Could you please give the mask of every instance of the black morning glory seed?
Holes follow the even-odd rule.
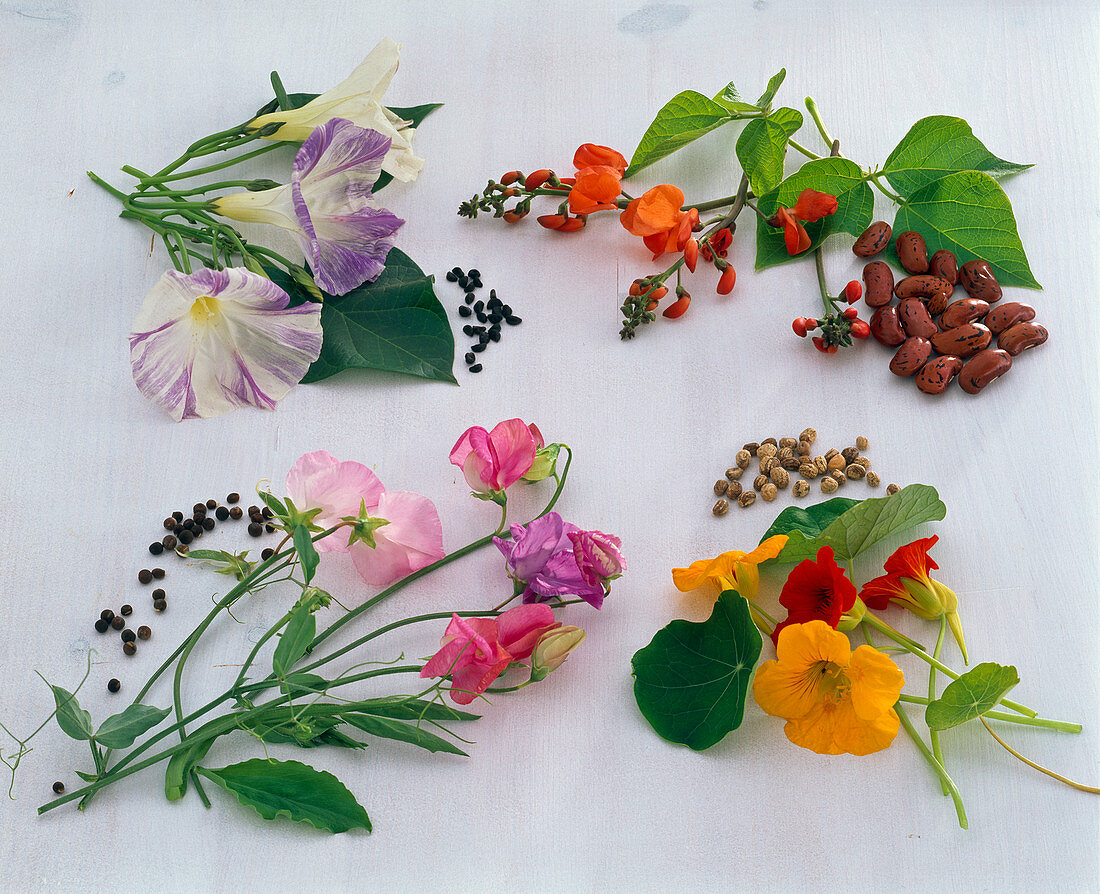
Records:
[[[479,343],[483,345],[487,344],[490,339],[489,333],[483,333],[479,335]]]
[[[473,326],[468,324],[464,325],[462,330],[464,335],[469,336],[473,336]]]
[[[489,314],[488,319],[490,323],[495,325],[500,323],[503,318],[502,314],[498,312],[493,313]]]
[[[483,368],[482,364],[478,363],[470,366],[468,370],[472,373],[477,373],[481,372]]]
[[[467,283],[464,287],[464,291],[468,293],[473,293],[479,285],[472,281]]]
[[[475,315],[479,323],[488,323],[488,317],[483,312],[479,312]]]
[[[461,288],[465,289],[468,283],[467,277],[463,275],[458,277],[457,282]]]
[[[468,271],[468,276],[474,278],[480,278],[481,274],[480,270],[474,268]]]
[[[451,282],[456,282],[458,277],[456,273],[452,270],[446,273],[446,279]]]
[[[513,314],[512,308],[506,304],[501,305],[501,312],[504,316],[508,316]]]
[[[522,318],[512,315],[505,318],[505,322],[509,325],[514,326],[518,325],[522,322]]]
[[[457,266],[452,268],[451,272],[452,272],[457,276],[463,275],[463,270]]]
[[[475,279],[470,282],[474,288],[482,288],[483,284],[480,279]]]
[[[488,334],[487,333],[489,339],[494,342],[499,342],[501,337],[499,329],[495,328],[490,330]]]
[[[481,312],[484,310],[485,306],[484,302],[479,300],[473,306],[474,312]]]
[[[465,293],[465,304],[470,305],[474,303],[475,297],[474,293]]]
[[[458,312],[460,316],[466,318],[470,317],[472,313],[471,308],[465,305],[463,305],[458,308]]]
[[[475,359],[475,355],[471,352],[467,352],[464,357],[466,364],[472,364]]]
[[[499,298],[496,298],[495,296],[490,298],[486,305],[488,309],[493,309],[501,307],[502,303]]]
[[[475,353],[479,353],[485,350],[486,345],[483,343],[479,343],[471,346],[471,351]]]

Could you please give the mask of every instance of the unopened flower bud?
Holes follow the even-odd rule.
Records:
[[[556,628],[543,634],[536,644],[531,657],[531,681],[540,681],[563,664],[569,654],[583,642],[586,635],[584,629],[570,625]]]

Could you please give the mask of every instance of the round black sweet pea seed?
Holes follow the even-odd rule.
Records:
[[[120,609],[120,614],[127,617],[131,615],[133,611],[132,605],[128,604],[123,604]]]
[[[196,503],[193,507],[193,513],[205,513],[206,509],[205,503]]]
[[[215,510],[215,515],[218,521],[226,521],[230,515],[230,510],[224,506],[220,506]]]
[[[107,690],[112,693],[116,693],[120,691],[121,686],[121,682],[116,678],[111,678],[107,684]]]
[[[65,789],[64,783],[60,781],[55,781],[52,786],[52,789],[54,793],[59,795],[64,793]]]
[[[177,544],[177,536],[170,534],[163,538],[161,542],[164,548],[170,550],[175,548]],[[182,535],[185,531],[181,529],[179,533]]]
[[[154,611],[159,613],[165,611],[167,607],[167,603],[165,599],[160,599],[155,601],[153,605]]]
[[[142,640],[148,640],[151,636],[151,628],[146,625],[142,625],[142,626],[138,628],[137,633],[138,638]]]
[[[250,536],[255,537],[259,537],[263,532],[263,526],[258,522],[252,521],[248,526],[247,531]]]
[[[125,618],[120,615],[116,615],[111,619],[110,626],[117,631],[122,630],[126,624]]]
[[[270,519],[274,517],[274,511],[269,507],[265,506],[261,511],[261,515],[262,515],[264,519]]]
[[[152,572],[147,569],[141,569],[137,576],[140,583],[144,585],[149,583],[153,580]]]
[[[461,317],[466,318],[470,317],[472,314],[471,308],[465,305],[463,305],[458,308],[458,312]]]
[[[474,278],[480,278],[481,272],[477,268],[473,268],[468,271],[468,276]]]
[[[184,517],[183,513],[180,511],[174,511],[172,514],[172,518],[178,523],[182,522]]]
[[[254,513],[259,513],[260,509],[257,505],[253,504],[248,507],[247,510],[248,514],[251,515]]]
[[[165,570],[159,567],[152,569],[152,572],[154,579],[159,580],[163,579],[165,576]]]
[[[268,533],[273,533],[277,529],[271,524],[266,524],[263,529]]]
[[[158,588],[151,592],[151,597],[153,600],[162,599],[166,599],[166,593],[162,588]]]
[[[452,282],[456,282],[458,278],[457,274],[452,270],[446,273],[445,277],[448,281]]]
[[[185,545],[190,544],[194,539],[194,535],[191,530],[185,530],[179,533],[179,542]]]
[[[105,633],[109,629],[110,623],[102,618],[98,618],[95,622],[94,626],[97,632],[101,634]]]
[[[240,506],[233,506],[229,511],[230,518],[234,520],[239,520],[243,517],[244,513]]]
[[[469,370],[472,373],[479,373],[482,371],[483,367],[481,363],[470,365]]]
[[[124,654],[128,656],[132,656],[136,654],[137,648],[135,642],[124,642],[123,645],[123,650]]]
[[[226,503],[231,504],[235,504],[239,502],[240,498],[240,494],[236,492],[232,492],[226,496]]]
[[[212,510],[216,508],[218,504],[216,500],[211,498],[206,501],[206,507],[208,510]]]
[[[182,523],[178,523],[172,528],[172,533],[178,536],[179,532],[185,529]]]
[[[193,531],[196,526],[196,521],[192,518],[188,518],[183,524],[184,530],[189,531]]]
[[[110,609],[104,609],[100,615],[100,619],[103,620],[109,624],[113,620],[115,613]]]
[[[148,550],[151,555],[157,556],[163,553],[164,549],[163,543],[159,541],[155,541],[149,545]]]
[[[214,529],[216,523],[214,518],[206,517],[202,523],[202,527],[205,531],[209,531]]]
[[[196,539],[200,538],[203,534],[203,529],[201,525],[196,525],[192,532],[193,538]]]
[[[133,630],[127,629],[122,631],[121,638],[124,643],[133,643],[136,639],[136,634]]]
[[[265,561],[271,558],[274,554],[274,549],[270,548],[264,548],[261,553],[261,559]]]
[[[164,529],[171,531],[176,524],[176,520],[172,517],[166,517],[163,523]]]

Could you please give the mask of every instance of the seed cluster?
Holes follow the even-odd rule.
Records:
[[[464,358],[471,373],[479,373],[484,368],[478,356],[485,351],[489,343],[499,342],[501,338],[501,322],[517,327],[523,320],[514,314],[512,308],[497,297],[495,289],[491,289],[488,303],[476,299],[475,290],[482,287],[481,274],[477,268],[464,272],[458,266],[446,273],[446,279],[459,285],[465,293],[464,304],[458,306],[458,315],[464,319],[475,317],[477,324],[468,323],[463,326],[463,333],[469,337],[477,337],[477,342],[472,345]]]
[[[861,453],[869,447],[868,439],[862,435],[856,438],[855,445],[839,450],[831,448],[820,455],[814,455],[813,447],[818,433],[812,428],[805,428],[798,437],[768,438],[761,442],[748,442],[735,454],[734,463],[713,485],[713,493],[718,499],[711,509],[715,516],[725,516],[734,500],[743,509],[756,502],[757,495],[766,502],[774,501],[780,492],[790,487],[795,498],[803,498],[810,493],[810,481],[820,478],[820,491],[826,494],[834,493],[848,481],[864,479],[870,487],[879,487],[881,477],[871,469],[871,461]],[[741,480],[754,458],[758,461],[751,491]],[[887,494],[896,493],[900,488],[893,483],[887,487]],[[791,479],[796,472],[801,478]]]

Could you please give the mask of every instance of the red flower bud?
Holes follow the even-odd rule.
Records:
[[[571,232],[579,230],[585,227],[586,223],[586,216],[578,215],[578,216],[566,219],[562,226],[558,228],[561,232]]]
[[[668,291],[667,287],[661,286],[651,292],[648,296],[653,302],[658,302],[667,295]]]
[[[642,279],[635,279],[632,283],[628,291],[629,296],[637,297],[643,294],[644,290],[643,281]]]
[[[850,324],[850,332],[852,336],[859,339],[866,339],[870,333],[870,328],[868,323],[862,320],[856,319]]]
[[[813,318],[805,318],[807,329],[810,330],[816,329],[818,326],[818,321]]]
[[[735,269],[731,266],[727,266],[720,278],[717,287],[717,293],[723,295],[729,294],[734,287],[736,276]]]
[[[795,334],[804,338],[807,334],[807,320],[803,317],[798,317],[792,323],[792,328]]]
[[[822,353],[836,353],[836,345],[827,345],[822,337],[816,335],[812,340],[815,347]]]
[[[715,252],[720,253],[729,248],[732,242],[732,233],[729,228],[722,228],[713,235],[710,239],[710,244]]]
[[[848,283],[845,287],[843,293],[846,300],[849,304],[855,304],[862,296],[863,290],[860,282],[853,280]]]
[[[699,245],[696,239],[692,238],[685,244],[684,253],[685,265],[691,272],[695,272],[699,253]]]
[[[553,172],[548,169],[540,169],[529,174],[525,181],[525,185],[528,190],[533,190],[540,187],[551,177]]]
[[[850,307],[843,311],[842,315],[845,319],[852,320],[857,319],[858,315],[858,311],[854,308]]]
[[[549,214],[537,217],[538,223],[545,228],[553,230],[560,230],[567,220],[567,216],[559,214]]]
[[[512,209],[514,210],[505,211],[502,216],[505,221],[509,223],[515,223],[523,219],[528,214],[528,210],[520,210]]]
[[[517,181],[521,175],[519,171],[511,171],[503,175],[502,175],[499,182],[503,185],[509,185]]]
[[[678,299],[663,311],[663,315],[667,318],[674,319],[678,318],[684,314],[690,305],[691,297],[688,292],[682,291]]]

